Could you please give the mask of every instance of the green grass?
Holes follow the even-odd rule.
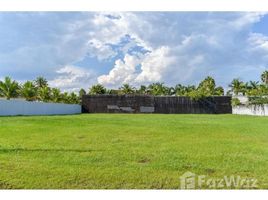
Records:
[[[250,177],[258,179],[258,188],[268,188],[268,117],[262,117],[227,115],[203,115],[119,114],[88,114],[84,115],[62,116],[12,117],[0,117],[0,188],[75,188],[79,189],[88,188],[96,189],[111,188],[160,188],[178,189],[180,185],[179,178],[183,173],[188,171],[213,178],[222,178],[223,176],[238,175],[242,177]]]

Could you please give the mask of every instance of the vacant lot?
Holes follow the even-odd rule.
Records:
[[[268,117],[262,117],[223,115],[145,115],[139,114],[135,115],[127,114],[86,114],[88,115],[32,117],[0,117],[0,188],[131,188],[167,188],[176,189],[180,187],[179,176],[188,171],[201,175],[205,175],[209,178],[221,178],[225,176],[238,175],[242,177],[249,177],[258,179],[258,188],[268,188]]]

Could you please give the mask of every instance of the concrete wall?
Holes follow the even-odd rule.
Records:
[[[8,100],[0,99],[0,116],[5,116],[26,115],[55,115],[74,114],[81,113],[81,106],[79,105],[66,104],[56,103],[33,102],[32,102],[21,100]]]
[[[231,101],[231,97],[224,96],[216,97],[209,97],[201,100],[195,101],[192,100],[188,97],[166,96],[160,96],[138,95],[84,95],[82,98],[82,111],[85,113],[168,113],[179,113],[183,114],[192,113],[207,113],[213,114],[228,113],[232,113]]]
[[[233,106],[232,111],[233,114],[246,115],[251,115],[264,116],[268,116],[268,104],[264,105],[245,105]]]

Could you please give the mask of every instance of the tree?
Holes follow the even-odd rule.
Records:
[[[266,84],[267,86],[268,84],[268,71],[267,70],[265,71],[261,74],[261,78],[262,82]]]
[[[174,89],[176,97],[177,96],[182,96],[186,93],[184,92],[185,90],[185,86],[184,86],[181,84],[177,84]]]
[[[38,93],[38,99],[41,101],[45,102],[49,102],[51,99],[51,89],[48,87],[41,87],[43,88],[39,88]]]
[[[65,92],[61,94],[61,102],[63,103],[67,103],[68,105],[69,101],[69,97],[68,92]]]
[[[259,87],[259,82],[257,81],[250,81],[249,83],[249,87],[252,89],[258,89]]]
[[[244,89],[243,94],[247,94],[249,96],[255,96],[260,95],[260,86],[258,81],[251,81],[248,83],[247,81],[244,85]]]
[[[181,84],[177,84],[174,89],[174,92],[176,96],[188,96],[191,92],[196,90],[196,87],[193,85],[191,85],[185,86]]]
[[[266,84],[261,84],[260,83],[259,88],[260,95],[268,95],[268,85]]]
[[[86,95],[86,91],[82,88],[82,90],[81,88],[79,92],[79,96],[81,99],[83,95]]]
[[[0,81],[0,92],[1,96],[5,97],[8,100],[10,100],[10,98],[15,98],[19,96],[19,89],[20,89],[19,85],[16,81],[12,81],[10,77],[5,77],[4,81]]]
[[[241,82],[239,79],[233,79],[233,80],[229,86],[230,87],[232,92],[234,93],[232,94],[238,95],[239,91],[240,92],[244,93],[244,87],[245,89],[244,85],[245,86],[242,80]]]
[[[215,81],[212,77],[209,76],[207,77],[202,81],[200,83],[197,89],[206,96],[213,96],[215,91],[214,91],[216,86]]]
[[[74,92],[73,92],[69,94],[68,97],[68,103],[73,104],[79,104],[80,103],[79,98]]]
[[[44,77],[40,76],[38,77],[34,80],[34,82],[37,88],[41,88],[48,87],[48,83],[46,79]]]
[[[95,84],[97,85],[93,85],[89,90],[89,94],[93,95],[100,94],[105,94],[106,92],[106,90],[104,86],[100,84]]]
[[[151,95],[167,95],[168,91],[168,88],[163,84],[165,83],[161,83],[157,82],[159,83],[154,83],[149,85],[148,88]]]
[[[122,94],[131,94],[135,93],[135,88],[128,84],[122,84],[124,85],[119,88]]]
[[[32,101],[36,100],[37,96],[37,89],[34,84],[34,83],[30,81],[26,81],[22,86],[20,92],[22,97],[23,97],[28,101]]]
[[[137,90],[138,94],[148,94],[148,90],[146,86],[145,85],[141,85],[139,89]]]
[[[220,87],[216,87],[214,91],[213,95],[220,96],[224,95],[224,91],[223,87],[219,86]]]
[[[52,88],[51,93],[51,100],[56,103],[62,102],[61,101],[61,93],[60,89],[56,88]]]
[[[175,93],[175,88],[173,87],[166,87],[166,94],[169,95],[174,95]]]

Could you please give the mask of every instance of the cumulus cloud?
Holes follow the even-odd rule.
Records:
[[[94,72],[90,71],[91,70],[86,70],[80,67],[74,66],[64,66],[55,72],[59,75],[54,79],[49,81],[49,85],[53,87],[60,88],[64,90],[65,91],[72,91],[76,92],[80,90],[82,88],[81,87],[86,89],[92,84],[96,81]]]
[[[220,84],[226,85],[233,77],[244,77],[256,79],[264,68],[265,62],[264,63],[267,38],[258,36],[251,33],[252,26],[259,21],[264,14],[262,13],[133,13],[129,14],[124,13],[115,19],[106,18],[105,24],[109,23],[114,35],[121,37],[125,34],[128,34],[140,45],[149,52],[144,53],[142,58],[135,68],[131,67],[131,70],[122,70],[116,63],[107,75],[103,75],[99,77],[98,81],[106,85],[120,85],[127,80],[132,84],[144,83],[160,81],[170,84],[175,84],[180,82],[185,84],[196,83],[206,76],[211,75],[218,79]],[[249,50],[254,48],[260,49],[258,53]],[[113,35],[112,41],[118,41]],[[119,34],[115,34],[117,29]],[[256,59],[256,56],[262,58]]]
[[[137,66],[140,62],[140,58],[136,56],[132,56],[128,54],[126,54],[123,60],[119,59],[115,61],[115,64],[113,68],[109,73],[108,75],[103,75],[98,77],[98,82],[105,85],[110,86],[117,86],[123,83],[127,83],[132,82],[136,75],[136,70]]]
[[[220,84],[227,85],[233,77],[246,77],[246,79],[257,79],[259,75],[267,66],[268,39],[266,35],[252,32],[252,26],[261,20],[265,13],[241,12],[133,12],[111,13],[75,12],[77,13],[13,13],[1,14],[0,21],[1,28],[0,37],[6,40],[0,40],[0,76],[11,75],[19,79],[33,78],[40,74],[47,77],[54,86],[69,90],[81,87],[88,87],[94,80],[107,86],[116,87],[124,83],[129,83],[135,85],[144,84],[159,81],[169,84],[181,83],[186,84],[196,83],[208,75],[214,76]],[[77,63],[85,60],[89,57],[97,60],[84,66],[92,67],[78,67]],[[98,62],[103,64],[104,68],[98,68],[93,65]]]

